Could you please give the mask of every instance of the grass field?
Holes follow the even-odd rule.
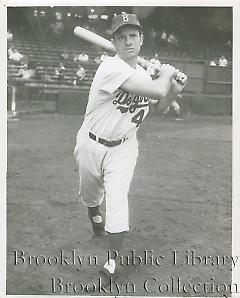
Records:
[[[18,121],[8,121],[8,167],[7,190],[7,294],[44,295],[109,295],[176,296],[229,296],[231,277],[231,259],[226,257],[231,255],[231,155],[232,151],[231,134],[231,117],[192,116],[181,121],[156,117],[149,117],[139,130],[140,153],[129,196],[131,229],[124,244],[123,257],[134,253],[144,259],[144,254],[148,254],[147,262],[136,265],[124,265],[119,276],[119,284],[106,292],[97,290],[93,293],[87,293],[85,285],[97,282],[96,267],[94,263],[89,264],[89,256],[93,262],[95,253],[99,258],[106,255],[106,239],[94,237],[87,217],[86,209],[78,200],[78,174],[73,155],[76,133],[82,122],[82,116],[39,114],[22,116]],[[73,253],[77,256],[84,257],[82,267],[73,257]],[[61,253],[70,257],[61,263]],[[62,286],[52,287],[61,279]],[[39,257],[29,261],[29,254]],[[173,251],[178,253],[174,264]],[[19,257],[23,251],[25,259]],[[182,284],[190,284],[183,289]],[[66,283],[72,283],[66,288]]]

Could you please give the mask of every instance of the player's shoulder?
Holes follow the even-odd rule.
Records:
[[[110,56],[105,59],[100,65],[100,66],[103,65],[103,66],[108,65],[116,64],[120,66],[120,65],[129,67],[129,65],[117,55],[113,56]]]
[[[115,56],[109,57],[104,60],[100,65],[98,69],[98,72],[110,72],[110,73],[118,71],[117,72],[129,71],[131,68],[128,64],[119,57],[116,54]]]

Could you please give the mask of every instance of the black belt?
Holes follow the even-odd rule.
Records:
[[[89,137],[93,140],[99,143],[108,147],[112,147],[117,146],[119,145],[127,139],[127,138],[122,139],[118,140],[109,141],[102,138],[98,137],[94,134],[90,132],[89,133]]]

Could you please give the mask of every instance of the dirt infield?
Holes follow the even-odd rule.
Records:
[[[85,208],[80,203],[78,197],[78,175],[73,154],[76,133],[82,121],[82,117],[58,115],[41,114],[23,116],[17,121],[9,121],[8,126],[7,233],[7,294],[44,295],[109,295],[176,296],[229,296],[229,292],[234,289],[231,284],[231,237],[231,117],[193,117],[178,121],[156,117],[149,117],[139,130],[140,153],[129,196],[131,229],[124,244],[121,270],[119,274],[119,281],[110,288],[106,289],[99,288],[95,261],[107,255],[105,249],[106,239],[93,237]],[[87,293],[88,285],[92,283],[96,284],[96,292]]]

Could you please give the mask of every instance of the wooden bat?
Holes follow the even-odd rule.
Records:
[[[97,34],[90,31],[82,27],[78,26],[74,28],[74,34],[78,37],[83,39],[91,43],[101,47],[107,50],[114,52],[116,52],[114,47],[112,43],[108,40],[102,37]]]

